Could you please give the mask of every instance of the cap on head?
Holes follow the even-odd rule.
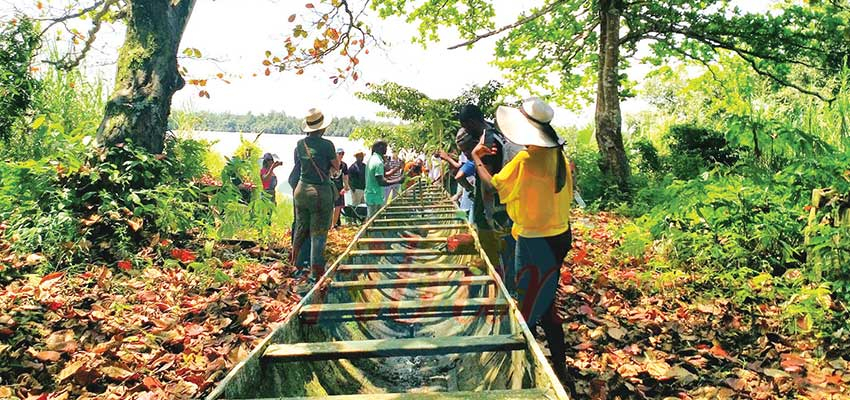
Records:
[[[274,156],[270,153],[265,153],[262,158],[263,161],[272,161],[274,160]]]
[[[481,110],[477,105],[473,104],[468,104],[461,107],[461,108],[457,116],[459,121],[461,122],[480,121],[484,120],[484,116]]]
[[[344,154],[345,152],[346,151],[342,148],[337,148],[336,150],[336,154]]]

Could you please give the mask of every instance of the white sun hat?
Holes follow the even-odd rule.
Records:
[[[326,129],[330,125],[332,121],[331,117],[327,116],[318,108],[311,108],[308,112],[304,120],[304,124],[302,126],[302,130],[306,133],[314,132],[319,130]]]
[[[516,144],[526,146],[530,145],[549,148],[558,147],[562,144],[550,124],[554,116],[554,110],[549,104],[536,96],[523,101],[520,108],[501,106],[496,111],[496,121],[501,131],[507,139]]]

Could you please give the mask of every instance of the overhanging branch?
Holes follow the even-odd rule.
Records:
[[[558,6],[566,2],[566,0],[558,0],[530,15],[522,18],[513,23],[494,30],[489,31],[485,33],[477,35],[473,38],[465,42],[450,47],[447,49],[452,50],[471,45],[479,41],[502,33],[506,31],[514,29],[547,14],[553,10]]]

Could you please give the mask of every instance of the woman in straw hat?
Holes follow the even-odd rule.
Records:
[[[563,144],[550,124],[554,115],[553,109],[541,99],[533,98],[524,101],[520,108],[499,107],[496,116],[497,124],[507,139],[526,148],[519,153],[495,175],[490,174],[481,159],[493,151],[485,142],[477,145],[472,154],[480,181],[498,191],[502,203],[506,204],[508,213],[513,221],[512,234],[517,240],[514,270],[508,270],[506,278],[515,280],[520,308],[529,326],[533,328],[539,323],[543,326],[551,353],[555,372],[564,383],[570,384],[566,373],[564,331],[554,303],[562,264],[571,246],[569,215],[572,198],[572,179],[563,150]]]
[[[317,107],[309,110],[302,129],[309,135],[297,143],[295,151],[301,165],[300,179],[294,191],[294,200],[296,211],[296,223],[293,244],[293,260],[297,260],[303,244],[309,240],[310,250],[311,280],[315,281],[324,273],[325,261],[323,256],[328,232],[331,228],[334,205],[337,193],[331,178],[331,171],[340,167],[333,143],[322,136],[332,120],[326,116]]]

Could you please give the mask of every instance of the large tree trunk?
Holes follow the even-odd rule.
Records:
[[[599,68],[596,113],[596,139],[601,156],[600,168],[605,175],[611,178],[624,193],[629,192],[629,181],[630,171],[623,143],[622,132],[622,118],[619,99],[619,50],[620,22],[623,4],[621,0],[600,0]]]
[[[130,0],[126,19],[127,31],[124,44],[119,53],[115,90],[106,105],[105,117],[98,131],[98,138],[100,145],[109,146],[129,140],[153,153],[162,153],[173,94],[186,84],[178,72],[177,57],[179,45],[196,0]]]

